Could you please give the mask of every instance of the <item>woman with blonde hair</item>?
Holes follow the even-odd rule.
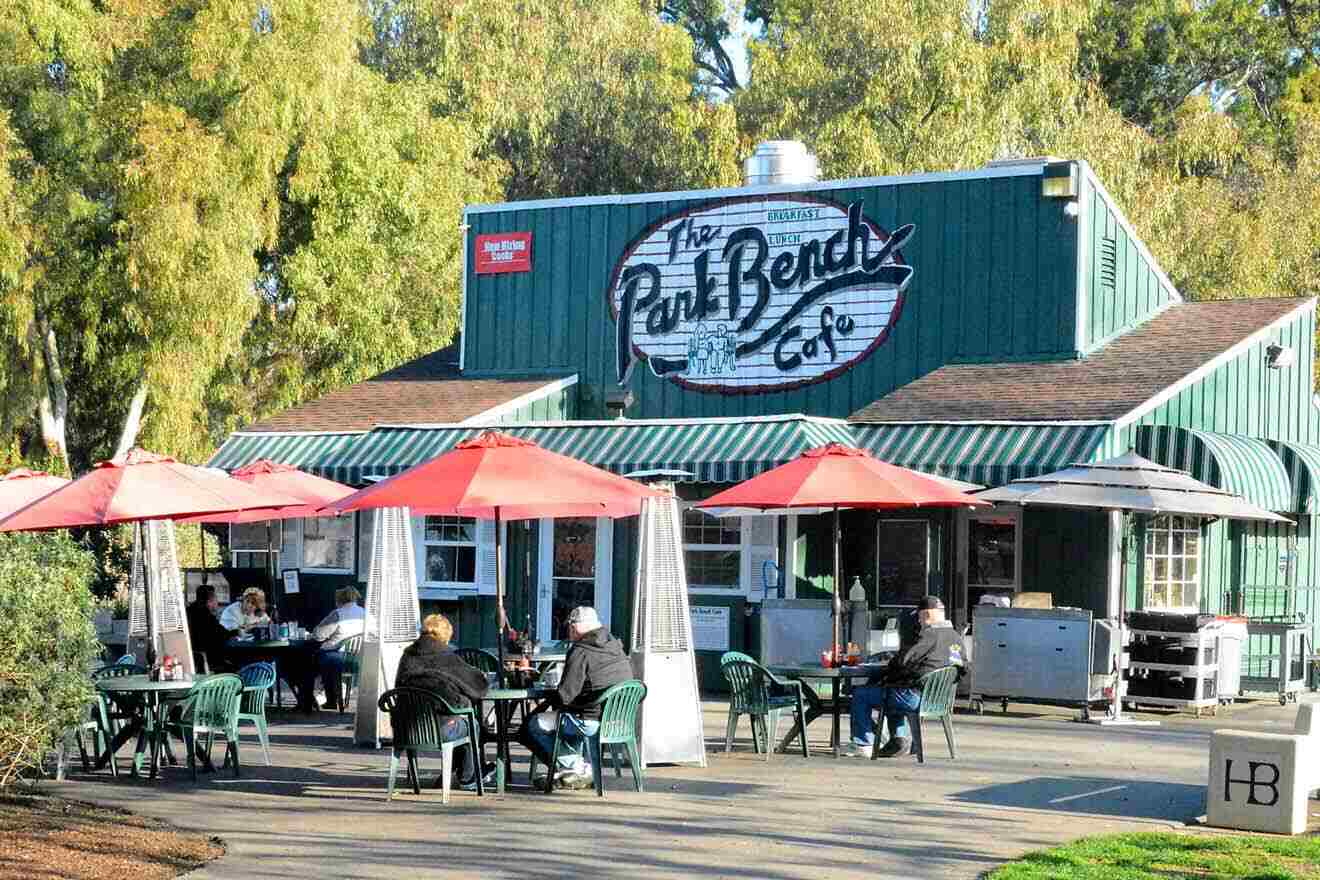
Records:
[[[423,620],[421,636],[406,648],[400,660],[395,681],[396,686],[422,689],[437,694],[456,710],[472,706],[472,700],[483,699],[489,686],[485,674],[467,664],[449,646],[454,632],[451,622],[442,614],[430,614]],[[462,746],[455,750],[459,753],[457,765],[460,776],[459,783],[465,789],[476,790],[475,763],[470,747]],[[446,740],[456,740],[468,735],[467,724],[463,718],[448,718],[443,734]],[[494,764],[483,767],[483,776],[493,783]]]
[[[247,630],[257,626],[269,624],[270,619],[266,612],[266,598],[264,592],[255,586],[245,589],[238,600],[230,603],[221,614],[220,623],[227,630]]]

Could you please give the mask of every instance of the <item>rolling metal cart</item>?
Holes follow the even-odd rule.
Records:
[[[1219,673],[1219,628],[1206,626],[1192,632],[1140,629],[1132,628],[1129,632],[1133,640],[1129,648],[1128,679],[1124,702],[1129,705],[1145,705],[1194,710],[1197,715],[1207,708],[1216,713],[1221,700],[1218,689]]]
[[[1298,700],[1298,695],[1307,685],[1307,662],[1310,655],[1309,646],[1310,628],[1301,613],[1272,617],[1258,617],[1249,619],[1247,625],[1248,642],[1246,668],[1241,679],[1241,687],[1244,692],[1276,693],[1281,706]]]

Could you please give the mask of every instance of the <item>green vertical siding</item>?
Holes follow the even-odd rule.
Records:
[[[916,271],[900,315],[886,343],[849,371],[833,380],[786,392],[727,395],[684,390],[639,365],[630,381],[637,402],[628,414],[637,417],[741,416],[790,412],[843,416],[947,362],[1076,357],[1075,315],[1077,223],[1063,213],[1063,200],[1041,198],[1039,176],[903,182],[801,193],[844,204],[862,201],[866,215],[887,229],[914,222],[917,234],[902,253]],[[662,199],[647,202],[582,204],[468,214],[471,241],[480,233],[530,231],[533,235],[533,271],[479,276],[468,272],[464,370],[470,375],[559,371],[579,374],[578,417],[602,416],[601,395],[615,385],[615,325],[609,314],[609,276],[632,239],[654,221],[677,210],[708,203],[713,199]]]
[[[1144,254],[1137,239],[1128,233],[1121,222],[1118,208],[1106,199],[1089,174],[1083,174],[1081,184],[1087,236],[1083,244],[1083,287],[1086,292],[1086,303],[1082,326],[1084,351],[1093,351],[1115,336],[1136,326],[1170,303],[1178,300],[1176,291],[1162,279],[1156,265]]]
[[[1024,512],[1021,586],[1024,591],[1040,591],[1053,594],[1054,605],[1089,609],[1099,617],[1106,612],[1109,555],[1108,514],[1101,512],[1064,510],[1050,511],[1029,508]]]
[[[497,421],[508,424],[547,421],[563,421],[578,418],[577,395],[577,386],[574,384],[548,393],[533,400],[523,406],[502,415]]]

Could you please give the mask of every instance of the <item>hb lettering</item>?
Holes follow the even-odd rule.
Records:
[[[1249,774],[1247,778],[1233,778],[1233,759],[1227,758],[1225,762],[1225,779],[1224,802],[1232,802],[1231,792],[1233,785],[1248,785],[1247,803],[1251,805],[1269,807],[1278,803],[1280,795],[1278,784],[1281,775],[1278,765],[1269,762],[1257,761],[1248,761]],[[1258,792],[1263,789],[1270,791],[1269,800],[1258,799]],[[1272,777],[1267,781],[1259,778],[1262,771],[1272,772]]]

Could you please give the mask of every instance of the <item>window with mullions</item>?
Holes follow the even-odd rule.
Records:
[[[1145,543],[1144,568],[1144,608],[1152,610],[1198,610],[1200,603],[1199,557],[1200,545],[1199,519],[1166,515],[1153,518],[1147,525]]]
[[[458,588],[475,589],[477,585],[476,567],[477,551],[477,524],[475,519],[455,516],[425,516],[424,520],[423,537],[425,581],[429,584]]]
[[[683,531],[684,555],[689,588],[737,590],[741,588],[742,517],[715,517],[698,509],[690,507],[683,511]]]

